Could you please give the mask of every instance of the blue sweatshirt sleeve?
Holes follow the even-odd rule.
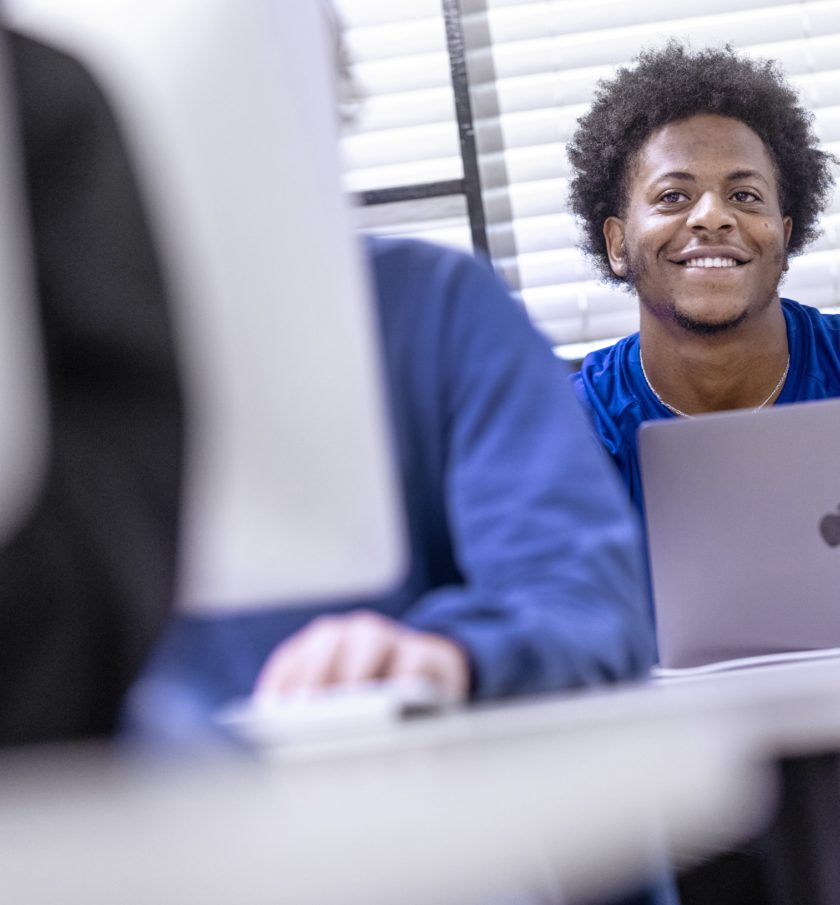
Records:
[[[413,336],[414,354],[433,363],[426,375],[434,382],[444,441],[442,475],[446,511],[454,559],[463,581],[438,587],[422,596],[403,618],[412,626],[452,638],[469,653],[475,698],[537,692],[636,676],[647,670],[653,659],[653,631],[646,600],[638,527],[616,475],[596,441],[567,381],[567,371],[488,267],[466,256],[448,253],[440,260],[425,297],[427,323],[436,320],[429,307],[440,304],[439,330],[430,338],[418,330]]]

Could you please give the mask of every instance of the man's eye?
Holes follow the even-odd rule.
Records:
[[[688,197],[682,192],[674,190],[667,192],[660,196],[660,201],[669,204],[678,203],[684,200]]]
[[[752,203],[760,200],[760,198],[753,192],[745,190],[736,191],[732,196],[733,200],[739,203]]]

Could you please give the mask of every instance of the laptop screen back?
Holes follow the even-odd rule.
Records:
[[[660,658],[662,667],[688,667],[716,661],[785,651],[840,647],[840,531],[831,533],[840,513],[840,399],[774,407],[757,413],[742,411],[647,423],[640,428],[639,444]]]

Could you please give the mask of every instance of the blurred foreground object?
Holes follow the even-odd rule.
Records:
[[[755,829],[769,805],[767,775],[755,762],[747,721],[716,712],[699,714],[649,687],[492,707],[394,726],[379,734],[276,750],[277,763],[194,761],[135,765],[61,755],[51,762],[0,763],[0,866],[9,900],[18,905],[91,905],[178,902],[321,905],[484,905],[490,902],[576,902],[597,900],[633,886],[661,870],[662,843],[699,853],[728,843]]]
[[[374,315],[339,181],[332,51],[319,4],[259,0],[238,4],[223,0],[151,0],[143,5],[119,0],[13,0],[7,6],[17,26],[78,54],[107,88],[126,130],[171,289],[184,369],[188,432],[177,600],[181,609],[206,613],[304,604],[313,599],[375,592],[398,581],[403,563],[403,531],[385,416]]]
[[[172,592],[180,454],[180,402],[163,285],[130,168],[107,103],[85,70],[70,57],[17,34],[6,34],[23,143],[25,201],[28,205],[46,366],[51,434],[45,483],[32,508],[0,551],[0,745],[106,733],[112,729],[121,697],[143,661],[166,616]]]

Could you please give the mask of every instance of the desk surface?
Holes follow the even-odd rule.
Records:
[[[767,777],[757,764],[772,755],[840,745],[840,663],[814,663],[677,683],[585,692],[474,710],[397,726],[378,735],[289,746],[268,763],[244,759],[139,766],[58,752],[39,764],[29,755],[6,756],[0,774],[0,872],[17,905],[173,901],[272,903],[396,905],[503,902],[505,892],[562,890],[570,895],[612,892],[652,871],[661,838],[678,848],[722,847],[754,829],[769,803]]]
[[[608,730],[618,734],[640,726],[661,727],[677,721],[694,723],[707,718],[736,726],[734,734],[762,759],[840,748],[840,657],[831,660],[803,661],[687,677],[674,680],[625,684],[483,705],[401,725],[396,732],[389,728],[356,736],[298,739],[269,752],[269,758],[286,763],[324,758],[343,758],[374,753],[380,756],[389,751],[444,749],[451,746],[480,746],[503,740],[543,737],[563,738],[568,733]]]

